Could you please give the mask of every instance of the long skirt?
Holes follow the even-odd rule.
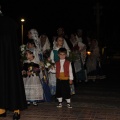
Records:
[[[29,78],[29,76],[25,79],[24,80],[24,84],[26,96],[26,100],[29,101],[39,101],[44,100],[43,95],[43,88],[41,83],[40,80],[39,76],[33,75],[35,76],[30,76]]]
[[[51,95],[55,95],[56,93],[56,74],[54,73],[49,73],[48,76],[49,80],[48,84],[50,88]]]

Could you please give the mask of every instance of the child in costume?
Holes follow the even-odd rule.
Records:
[[[64,48],[60,48],[58,51],[58,55],[60,59],[55,63],[55,66],[51,67],[51,70],[55,72],[56,74],[56,80],[57,78],[56,85],[56,95],[58,102],[58,106],[56,107],[60,108],[62,107],[62,103],[64,98],[67,102],[67,106],[68,108],[72,108],[71,103],[71,97],[70,84],[73,84],[73,73],[72,69],[71,62],[66,59],[67,55],[67,50]]]
[[[41,101],[43,101],[44,97],[43,96],[43,90],[42,85],[40,81],[39,73],[40,73],[39,61],[37,60],[36,59],[34,53],[34,49],[27,49],[26,52],[26,56],[27,60],[24,62],[23,66],[23,70],[22,72],[23,76],[27,76],[26,77],[24,80],[24,84],[26,96],[27,104],[30,105],[31,101],[35,107],[36,106],[38,105],[37,103]]]
[[[50,60],[52,64],[58,61],[59,59],[58,52],[59,48],[63,47],[64,40],[63,37],[57,37],[56,40],[56,47],[54,48],[53,49],[50,54]],[[48,73],[50,74],[48,74],[49,78],[49,85],[52,96],[53,95],[57,94],[56,93],[56,73],[50,69],[49,69]]]

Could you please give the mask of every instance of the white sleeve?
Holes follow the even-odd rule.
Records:
[[[55,64],[54,57],[53,49],[50,54],[50,58],[53,64],[54,62]]]
[[[71,63],[70,61],[69,68],[69,80],[73,80],[74,79],[73,76],[73,72]]]
[[[65,47],[69,52],[70,50],[70,49],[65,39],[64,38],[64,42],[63,47]]]
[[[56,41],[54,39],[53,44],[53,48],[56,48]]]

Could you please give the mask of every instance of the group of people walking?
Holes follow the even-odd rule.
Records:
[[[57,29],[57,35],[52,37],[54,38],[50,41],[48,36],[45,34],[40,35],[36,29],[30,29],[28,32],[28,36],[27,43],[23,46],[22,44],[20,47],[20,52],[19,50],[19,46],[17,42],[17,32],[16,23],[12,19],[7,17],[3,15],[1,11],[0,12],[0,55],[2,59],[0,59],[0,65],[2,69],[2,72],[0,72],[1,79],[0,90],[0,117],[6,117],[7,109],[14,112],[13,116],[13,120],[17,120],[20,119],[20,111],[26,109],[27,109],[28,105],[34,104],[32,105],[37,106],[39,102],[50,102],[53,95],[56,100],[57,98],[58,104],[56,107],[61,108],[63,104],[62,103],[65,99],[68,108],[72,108],[71,101],[71,95],[75,94],[75,83],[83,81],[88,81],[88,77],[94,80],[99,76],[100,66],[100,55],[99,50],[98,43],[96,39],[92,39],[86,38],[87,42],[85,44],[83,37],[83,31],[79,28],[76,33],[71,33],[69,37],[65,33],[64,28],[61,27]],[[51,46],[51,41],[53,43]]]
[[[71,95],[75,94],[75,84],[76,84],[83,81],[84,82],[88,82],[89,78],[95,81],[95,79],[101,79],[99,78],[98,78],[100,71],[99,73],[100,67],[100,55],[99,50],[98,43],[96,39],[89,40],[91,39],[87,38],[88,45],[83,42],[84,39],[83,36],[83,31],[79,28],[76,33],[72,33],[69,37],[64,35],[64,29],[60,26],[57,30],[57,35],[53,37],[52,43],[53,43],[51,46],[51,42],[46,34],[39,35],[38,31],[35,29],[30,29],[28,32],[28,37],[24,54],[26,58],[22,62],[23,66],[22,67],[22,72],[25,89],[26,95],[26,97],[28,105],[31,103],[36,106],[38,102],[44,101],[50,101],[51,99],[50,95],[51,96],[57,97],[57,92],[60,87],[57,83],[62,84],[61,86],[64,91],[69,91],[68,90],[64,90],[65,86],[64,85],[68,86],[68,81],[67,83],[64,81],[67,81],[71,80],[75,82],[70,82],[69,86],[69,90],[70,90],[66,95],[67,96],[68,93]],[[69,67],[64,67],[66,63],[65,60],[69,61]],[[59,103],[62,103],[61,96],[58,99]],[[64,58],[64,63],[60,62],[59,65],[57,61],[63,61]],[[59,78],[57,72],[57,70],[59,70],[60,74]],[[65,97],[63,94],[63,90],[61,95]],[[61,68],[57,69],[58,65],[60,67]],[[44,85],[47,86],[44,90]],[[70,102],[70,96],[68,101]],[[63,52],[65,54],[62,56]],[[45,98],[49,98],[47,99],[45,100]],[[47,88],[47,93],[46,91]]]

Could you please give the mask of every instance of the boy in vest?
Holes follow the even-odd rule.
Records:
[[[58,106],[56,107],[61,108],[62,106],[62,102],[64,98],[67,102],[67,106],[68,108],[72,108],[71,103],[71,95],[70,88],[70,84],[73,84],[73,74],[72,69],[71,62],[66,59],[67,54],[67,50],[64,48],[60,48],[58,51],[58,55],[60,59],[60,60],[55,63],[55,69],[54,69],[56,72],[56,79],[57,77],[56,86],[56,96],[58,100]]]
[[[56,48],[53,48],[53,49],[50,54],[50,61],[53,63],[57,62],[59,59],[58,52],[59,48],[63,47],[64,40],[63,37],[57,37],[56,40]],[[56,93],[56,75],[55,71],[52,71],[51,69],[48,71],[49,75],[48,73],[49,79],[49,85],[50,89],[53,99],[56,99],[55,95]]]

